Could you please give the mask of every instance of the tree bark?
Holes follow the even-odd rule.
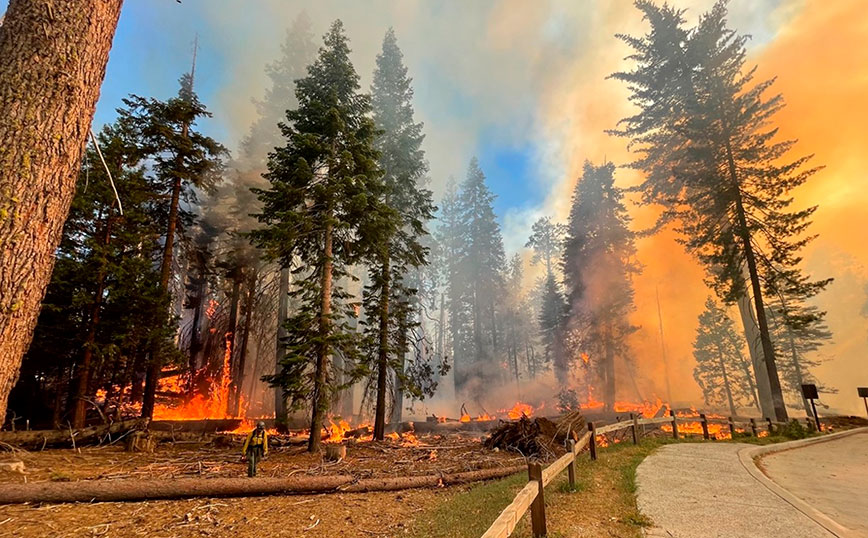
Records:
[[[81,363],[77,370],[77,382],[72,427],[81,428],[85,426],[87,404],[86,400],[89,395],[89,389],[91,374],[91,366],[97,331],[99,323],[107,270],[107,261],[105,257],[101,260],[97,278],[97,285],[91,310],[88,330]],[[107,248],[111,240],[111,229],[112,219],[109,215],[104,222],[103,248]]]
[[[23,356],[30,344],[42,301],[54,264],[54,256],[74,193],[82,153],[96,105],[121,7],[121,0],[11,0],[0,33],[0,260],[0,423],[5,417],[9,393],[16,381]]]
[[[754,301],[755,312],[760,333],[760,338],[764,362],[767,371],[772,402],[777,422],[786,422],[788,417],[784,401],[775,359],[774,349],[770,335],[754,251],[749,231],[734,159],[728,136],[725,140],[725,145],[729,172],[735,199],[738,236],[742,243],[750,280]]]
[[[284,341],[287,335],[286,332],[285,323],[288,313],[289,293],[289,267],[281,268],[279,284],[278,312],[276,340],[275,374],[279,375],[282,370],[281,362],[284,354]],[[279,428],[285,427],[287,416],[287,410],[286,401],[281,387],[275,387],[275,414],[276,422]]]
[[[729,379],[725,364],[723,349],[720,342],[716,340],[715,344],[718,350],[718,359],[723,378],[725,392],[730,410],[730,416],[737,416],[737,414],[733,398]]]
[[[72,482],[31,482],[27,484],[5,484],[0,494],[0,504],[22,503],[139,501],[157,499],[172,499],[196,497],[227,497],[327,493],[359,493],[377,491],[395,491],[413,488],[435,488],[505,477],[526,470],[526,465],[485,469],[449,474],[358,479],[350,475],[269,478],[263,477],[253,480],[246,478],[216,478],[204,480],[200,478],[136,480],[83,480]]]
[[[382,258],[381,263],[382,267],[379,312],[379,336],[377,370],[377,389],[375,413],[375,420],[373,436],[374,440],[383,440],[385,429],[386,399],[386,387],[388,368],[389,344],[389,303],[391,291],[391,275],[389,255],[388,251]]]
[[[247,290],[247,298],[245,306],[246,311],[238,362],[235,379],[233,381],[234,387],[234,398],[233,407],[231,415],[236,417],[240,415],[240,405],[244,379],[244,375],[248,344],[254,305],[254,301],[257,281],[257,272],[251,267],[251,274],[248,279]]]
[[[160,282],[161,290],[167,297],[169,293],[169,282],[171,277],[174,248],[174,237],[176,232],[181,189],[181,177],[175,177],[173,184],[167,228],[161,264],[161,275]],[[156,392],[162,366],[162,359],[158,346],[155,345],[152,350],[146,373],[142,410],[141,416],[145,418],[152,418],[154,409]]]
[[[321,342],[316,361],[312,405],[311,427],[308,448],[308,452],[316,452],[320,450],[323,419],[329,403],[326,387],[330,348],[328,341],[331,330],[331,307],[333,252],[333,236],[332,209],[330,205],[326,213],[325,218],[323,263],[321,275],[321,298],[319,328]]]

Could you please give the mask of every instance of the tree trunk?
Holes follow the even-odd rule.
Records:
[[[83,428],[86,420],[86,400],[89,395],[89,387],[91,375],[91,366],[97,331],[99,323],[107,270],[106,266],[107,261],[104,256],[101,261],[97,276],[97,285],[91,310],[88,330],[81,363],[77,370],[77,382],[72,427],[77,428]],[[104,224],[103,247],[108,247],[111,239],[111,227],[112,221],[111,217],[107,217]]]
[[[240,293],[241,277],[240,272],[236,270],[232,275],[232,288],[230,302],[229,324],[227,332],[225,335],[225,345],[228,350],[228,374],[230,379],[229,394],[226,403],[226,413],[231,414],[234,397],[234,387],[233,374],[235,370],[236,333],[238,312],[238,306],[240,299]],[[225,355],[223,360],[226,361]]]
[[[725,364],[724,357],[724,353],[721,345],[719,341],[716,341],[715,344],[718,350],[718,358],[723,378],[725,392],[730,410],[730,416],[737,416],[736,410],[731,390],[731,386]]]
[[[381,263],[382,267],[379,312],[379,334],[377,372],[377,389],[373,440],[383,440],[385,427],[386,397],[386,388],[388,369],[389,345],[389,331],[390,327],[389,318],[389,303],[391,291],[391,275],[389,254],[387,252],[382,258]]]
[[[287,335],[286,332],[285,323],[288,313],[289,293],[289,278],[290,272],[288,267],[281,268],[279,284],[278,312],[276,340],[276,353],[275,374],[279,375],[282,370],[281,362],[284,352],[284,341]],[[275,416],[279,429],[285,425],[287,417],[287,410],[286,401],[281,387],[275,387]]]
[[[201,346],[201,341],[199,337],[199,327],[201,323],[201,314],[204,307],[205,296],[205,279],[200,276],[196,292],[196,305],[194,309],[194,314],[192,322],[188,366],[190,373],[190,379],[193,380],[197,370],[197,358],[199,350]],[[194,390],[191,382],[190,389]]]
[[[123,0],[10,0],[0,34],[0,260],[0,423],[5,417],[9,393],[16,381],[23,356],[30,344],[44,294],[50,280],[56,250],[74,193],[83,149],[95,109],[121,7]]]
[[[738,299],[737,303],[745,337],[747,342],[753,378],[756,383],[756,391],[758,395],[758,407],[764,417],[770,417],[774,415],[774,410],[765,365],[763,361],[759,335],[748,295],[744,294]]]
[[[332,208],[330,204],[325,216],[323,264],[321,275],[321,300],[319,320],[319,329],[321,342],[316,361],[312,405],[312,415],[308,451],[313,452],[320,451],[323,419],[329,403],[326,387],[330,348],[328,341],[331,330],[331,310],[333,246]]]
[[[176,177],[173,182],[172,193],[165,240],[161,265],[160,287],[163,294],[169,296],[169,283],[171,276],[173,259],[174,241],[177,225],[181,188],[181,177]],[[147,367],[141,417],[146,418],[152,418],[154,409],[156,392],[162,367],[162,356],[158,345],[154,345],[151,350],[151,355]]]
[[[611,338],[607,331],[605,344],[605,379],[604,400],[605,408],[610,411],[614,411],[614,405],[616,398],[615,367],[615,357],[612,349]],[[669,402],[670,407],[673,402]]]
[[[248,344],[254,305],[254,301],[257,281],[257,276],[256,271],[251,268],[251,274],[248,280],[247,289],[247,299],[245,307],[246,312],[242,336],[242,342],[239,351],[238,365],[235,378],[233,382],[235,386],[233,408],[231,415],[236,417],[240,415],[240,406],[244,379],[244,375]]]
[[[804,381],[803,376],[796,347],[794,338],[789,327],[785,327],[787,332],[792,360],[797,384],[800,389]],[[806,411],[808,417],[813,418],[813,411],[809,401],[804,397],[803,393],[801,393],[803,405]]]
[[[393,402],[391,419],[391,423],[396,425],[402,422],[403,407],[404,389],[402,378],[405,369],[406,351],[408,346],[406,329],[402,329],[398,337],[397,364],[395,368],[395,378],[393,394]],[[399,327],[406,327],[406,320],[402,319],[398,321]],[[424,345],[422,348],[424,354]]]
[[[763,301],[761,285],[743,203],[741,189],[738,180],[736,167],[729,139],[726,137],[725,144],[730,178],[735,197],[738,236],[741,241],[747,265],[754,302],[755,312],[759,329],[764,362],[767,372],[772,402],[777,422],[787,422],[787,413],[783,397],[775,359],[774,349],[771,339]]]

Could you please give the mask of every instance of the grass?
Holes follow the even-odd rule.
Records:
[[[592,463],[586,451],[577,459],[576,488],[570,489],[566,472],[561,473],[545,490],[546,511],[549,537],[570,536],[597,536],[640,537],[642,528],[650,525],[651,521],[639,512],[636,503],[636,469],[643,459],[659,446],[673,442],[669,438],[644,439],[638,446],[627,443],[620,443],[598,450],[598,460]],[[410,529],[409,536],[420,538],[479,538],[527,481],[526,475],[522,473],[503,480],[472,486],[456,494],[434,508],[418,516]],[[513,535],[520,538],[531,537],[529,517],[525,516],[519,523]]]
[[[586,451],[576,461],[576,488],[570,488],[566,472],[561,473],[545,490],[547,525],[549,538],[611,536],[629,538],[641,538],[643,528],[654,524],[649,518],[639,512],[636,502],[636,471],[639,464],[658,447],[675,442],[704,442],[700,436],[690,435],[676,441],[670,437],[648,437],[635,446],[628,442],[617,443],[604,448],[598,448],[598,460],[592,463]],[[479,538],[528,481],[525,472],[505,479],[471,486],[456,493],[435,507],[419,515],[409,529],[409,536],[416,538]],[[763,445],[788,441],[801,436],[815,436],[814,432],[790,431],[787,427],[773,435],[759,438],[739,433],[734,439],[714,442],[737,442]],[[512,536],[526,538],[532,536],[528,515],[521,519]]]

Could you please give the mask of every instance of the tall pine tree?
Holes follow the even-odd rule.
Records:
[[[385,431],[388,383],[390,377],[394,379],[391,403],[399,409],[392,415],[400,416],[403,391],[410,389],[411,380],[405,375],[404,362],[410,346],[410,332],[418,323],[417,304],[414,298],[417,290],[409,281],[409,272],[427,263],[428,249],[421,244],[421,237],[427,234],[425,224],[432,218],[434,210],[431,192],[423,186],[427,165],[421,145],[424,137],[421,123],[414,122],[412,102],[413,90],[394,31],[390,28],[385,35],[381,53],[377,56],[371,93],[374,122],[380,134],[375,143],[385,186],[382,202],[397,211],[392,229],[384,228],[369,268],[371,278],[364,295],[368,316],[367,331],[376,345],[376,363],[373,369],[376,373],[376,393],[374,439],[383,440]]]
[[[465,256],[462,261],[458,277],[464,281],[470,309],[471,344],[470,355],[456,358],[456,362],[462,360],[476,370],[476,374],[480,381],[487,382],[500,380],[500,370],[494,366],[502,346],[499,340],[502,330],[499,318],[506,265],[505,253],[500,228],[493,209],[494,195],[485,183],[485,176],[477,160],[474,156],[469,165],[466,179],[461,185],[459,205],[466,228],[464,235],[467,242]]]
[[[644,1],[635,3],[652,26],[650,32],[643,37],[619,36],[634,49],[635,69],[612,76],[629,84],[638,113],[623,120],[617,133],[630,138],[640,154],[632,166],[645,172],[647,178],[639,188],[645,203],[664,205],[663,221],[675,221],[687,250],[697,256],[709,273],[709,283],[728,304],[751,295],[754,308],[746,318],[756,317],[762,360],[754,364],[759,388],[767,387],[771,408],[763,411],[783,422],[787,417],[766,313],[764,284],[784,278],[792,285],[817,285],[789,279],[791,268],[799,266],[799,251],[811,238],[805,234],[815,207],[792,211],[790,192],[809,178],[816,170],[805,166],[809,158],[788,158],[793,141],[775,141],[777,130],[769,125],[775,113],[784,105],[781,95],[767,96],[772,80],[753,83],[754,69],[746,69],[745,37],[727,28],[725,1],[718,1],[693,29],[686,29],[682,11]]]
[[[597,167],[586,161],[583,171],[574,191],[564,247],[563,266],[566,289],[568,314],[566,322],[567,341],[571,342],[570,356],[587,355],[603,387],[603,400],[608,409],[613,409],[616,395],[616,359],[630,365],[628,336],[635,330],[627,318],[634,308],[633,299],[632,276],[640,270],[635,260],[634,234],[629,229],[630,220],[623,202],[623,192],[614,185],[614,164],[608,163]]]
[[[376,128],[370,117],[370,97],[359,92],[359,78],[349,59],[349,48],[342,21],[338,20],[332,25],[316,60],[308,69],[308,76],[297,81],[296,94],[299,107],[287,113],[287,122],[280,125],[287,144],[270,153],[266,178],[270,183],[270,189],[257,191],[264,205],[260,220],[265,226],[253,233],[254,239],[285,267],[297,256],[307,277],[296,281],[291,292],[301,305],[287,321],[287,345],[281,371],[270,377],[271,382],[282,389],[296,408],[309,404],[311,408],[311,424],[308,448],[312,452],[320,449],[323,420],[333,394],[337,389],[331,358],[338,352],[348,364],[358,359],[358,345],[347,320],[356,315],[339,283],[349,265],[358,261],[380,245],[378,234],[391,228],[394,212],[387,210],[381,202],[385,194],[375,148]]]

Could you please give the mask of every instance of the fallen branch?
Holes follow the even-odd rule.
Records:
[[[142,418],[114,423],[109,425],[103,425],[74,430],[39,430],[8,432],[0,432],[0,442],[16,446],[27,446],[36,448],[48,446],[68,446],[72,443],[78,446],[82,446],[88,442],[98,440],[109,434],[114,434],[140,428],[144,423]]]
[[[347,475],[273,478],[215,478],[211,479],[187,478],[168,480],[84,480],[72,482],[45,482],[22,484],[5,484],[0,491],[0,504],[51,502],[110,502],[203,497],[235,497],[345,492],[393,491],[417,488],[440,487],[505,477],[527,469],[522,465],[440,475],[358,479]]]

